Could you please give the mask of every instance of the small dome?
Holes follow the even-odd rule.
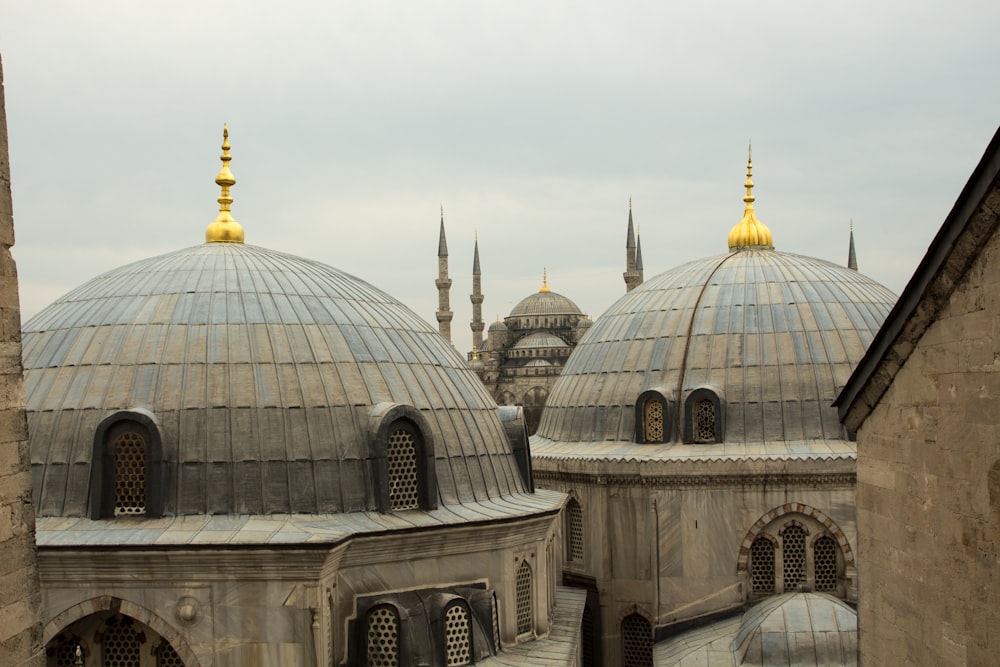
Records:
[[[792,666],[857,664],[857,613],[845,603],[829,595],[814,593],[789,593],[765,600],[746,612],[732,645],[738,665],[785,665]]]
[[[492,323],[491,323],[488,329],[488,332],[504,332],[508,330],[506,325],[499,319]]]
[[[521,301],[511,310],[510,317],[546,315],[582,315],[582,312],[576,304],[568,298],[555,292],[548,291],[533,293]]]
[[[524,366],[527,367],[551,367],[552,365],[549,361],[539,358],[535,358],[528,361]]]
[[[545,332],[536,332],[519,339],[512,349],[561,348],[569,347],[565,341],[553,334]]]
[[[826,261],[783,252],[749,249],[697,260],[658,275],[626,294],[608,309],[584,335],[567,362],[546,403],[537,435],[571,448],[572,443],[634,440],[635,403],[642,392],[655,389],[672,405],[679,405],[696,390],[712,391],[725,411],[724,443],[760,443],[784,441],[845,440],[833,402],[896,301],[893,293],[864,275]]]
[[[320,263],[242,243],[207,243],[118,268],[88,282],[53,303],[25,324],[23,340],[26,400],[39,516],[87,516],[95,435],[102,421],[122,411],[140,411],[155,421],[162,435],[163,513],[169,515],[216,513],[327,513],[376,509],[370,469],[373,459],[373,419],[393,405],[408,406],[427,424],[439,470],[436,493],[444,505],[523,491],[517,466],[491,396],[455,350],[411,310],[366,282]]]

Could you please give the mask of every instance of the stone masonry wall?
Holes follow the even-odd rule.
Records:
[[[858,508],[860,597],[859,602],[860,655],[863,664],[972,665],[995,664],[1000,651],[1000,236],[995,234],[928,330],[858,434]]]
[[[14,242],[10,172],[3,88],[2,63],[0,61],[0,665],[7,667],[42,667],[45,658],[41,641],[40,608],[41,604],[34,533],[34,512],[32,500],[22,378],[19,301],[16,268],[10,249]]]

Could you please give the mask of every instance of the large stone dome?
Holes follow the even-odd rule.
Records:
[[[241,243],[207,243],[115,269],[68,293],[25,324],[23,340],[26,396],[38,512],[42,516],[87,516],[100,429],[112,415],[125,412],[154,428],[161,452],[145,464],[161,471],[163,515],[290,512],[323,513],[378,509],[378,484],[372,461],[379,456],[373,440],[385,415],[405,413],[427,431],[429,465],[436,474],[433,505],[477,501],[525,490],[493,399],[449,344],[408,308],[367,283],[320,263]]]
[[[578,306],[570,299],[560,294],[546,290],[534,293],[523,299],[512,309],[509,317],[519,317],[545,315],[584,315]]]
[[[847,439],[831,404],[895,302],[893,293],[860,273],[817,259],[756,247],[694,261],[660,274],[621,298],[599,317],[575,349],[548,399],[532,449],[541,455],[588,451],[582,444],[612,441],[679,443],[700,441],[691,428],[697,401],[710,400],[716,405],[707,407],[720,429],[701,446],[671,450],[678,455],[734,454],[748,443],[782,443],[769,452],[786,455],[813,451],[793,444]],[[657,438],[644,438],[641,426],[643,402],[652,396],[660,403]]]

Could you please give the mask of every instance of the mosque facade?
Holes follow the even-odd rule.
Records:
[[[206,229],[205,243],[111,270],[61,297],[23,326],[25,385],[35,503],[44,643],[49,666],[368,665],[575,664],[584,593],[558,585],[560,516],[565,495],[533,487],[523,411],[499,407],[448,342],[402,304],[365,282],[329,266],[244,243],[244,230],[233,218],[228,130],[223,145],[218,217]]]
[[[552,389],[531,447],[536,485],[569,495],[563,522],[563,580],[588,593],[584,621],[597,631],[584,635],[583,664],[614,666],[693,664],[801,664],[795,656],[771,652],[779,632],[781,646],[789,646],[791,632],[807,632],[810,651],[836,657],[824,665],[856,662],[857,624],[851,605],[858,599],[856,488],[856,445],[831,405],[897,299],[888,290],[853,269],[774,249],[770,230],[757,219],[748,160],[744,217],[729,233],[727,254],[695,260],[642,282],[597,318],[578,344]],[[815,624],[797,628],[783,621],[804,610],[813,610]]]

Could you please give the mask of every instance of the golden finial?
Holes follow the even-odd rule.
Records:
[[[227,125],[224,124],[222,152],[221,158],[223,165],[215,180],[216,184],[221,187],[221,194],[217,201],[220,207],[218,215],[208,226],[206,230],[206,242],[225,242],[244,243],[244,231],[242,227],[232,216],[230,210],[233,200],[230,194],[230,189],[236,181],[228,165],[232,158],[229,153],[230,147]]]
[[[850,232],[853,232],[853,219],[851,219],[850,222]]]
[[[474,340],[473,344],[472,357],[472,361],[478,361],[478,351],[476,342]]]
[[[440,207],[440,213],[442,220],[443,218],[443,204],[441,204]]]
[[[632,198],[633,197],[629,196],[628,205],[629,210],[631,211],[632,207]]]
[[[547,268],[543,268],[543,284],[538,292],[543,293],[547,293],[551,291],[547,284]]]
[[[729,250],[756,249],[773,249],[773,242],[770,230],[756,218],[753,206],[755,199],[752,193],[754,185],[752,178],[752,145],[748,145],[747,177],[745,182],[746,194],[744,198],[745,208],[743,218],[730,230],[728,238]]]

